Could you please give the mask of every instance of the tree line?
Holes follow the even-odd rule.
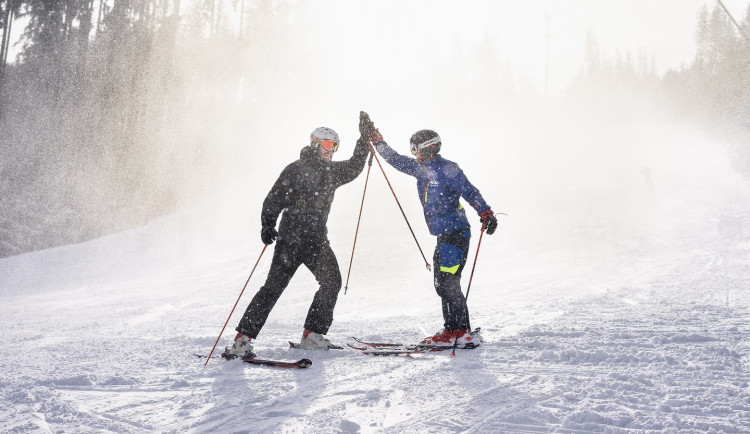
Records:
[[[0,238],[16,237],[16,242],[0,243],[0,257],[66,241],[75,242],[138,224],[174,209],[190,197],[216,188],[202,172],[215,170],[226,144],[213,136],[223,122],[237,122],[233,119],[222,120],[218,113],[247,113],[251,92],[254,99],[265,97],[250,66],[259,59],[271,64],[265,44],[255,43],[259,35],[272,35],[289,15],[288,6],[267,0],[0,0],[1,62],[0,77],[0,181],[0,206],[16,218],[0,219]],[[10,33],[21,23],[25,23],[17,58],[9,59]],[[41,222],[38,215],[49,217]]]
[[[572,101],[585,100],[600,115],[629,117],[640,116],[644,119],[664,118],[700,124],[731,145],[735,164],[746,174],[750,174],[750,4],[742,17],[733,17],[720,0],[713,8],[703,5],[696,18],[695,34],[696,54],[690,63],[668,71],[660,77],[647,53],[618,53],[614,58],[603,55],[597,44],[595,35],[589,34],[586,43],[586,58],[579,74],[572,82],[565,96]]]

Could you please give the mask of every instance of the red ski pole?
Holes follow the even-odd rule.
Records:
[[[475,258],[473,263],[472,270],[470,274],[470,278],[467,287],[467,292],[465,297],[467,301],[468,299],[469,293],[477,261],[479,251],[481,244],[482,238],[485,231],[485,226],[483,225],[481,229],[480,236],[478,242],[477,249],[475,254]]]
[[[209,354],[206,359],[204,366],[206,366],[212,355],[227,325],[249,282],[263,254],[268,246],[264,244],[264,246],[256,262],[235,303],[220,333]]]

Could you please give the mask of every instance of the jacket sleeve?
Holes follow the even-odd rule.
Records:
[[[453,176],[450,177],[452,186],[476,211],[479,214],[484,211],[490,209],[490,207],[483,198],[480,192],[468,179],[460,168],[456,165],[453,169]]]
[[[374,144],[374,145],[377,150],[386,161],[397,170],[408,175],[417,177],[419,166],[416,159],[401,155],[394,150],[384,141],[381,141]]]
[[[285,209],[296,194],[295,185],[293,181],[294,173],[294,167],[290,164],[282,172],[267,195],[263,203],[261,217],[261,222],[262,226],[270,226],[275,227],[279,215]]]
[[[353,180],[362,172],[369,150],[364,140],[360,138],[357,142],[352,156],[347,160],[333,163],[336,179],[339,186],[350,182]]]

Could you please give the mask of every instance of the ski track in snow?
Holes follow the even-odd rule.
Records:
[[[193,353],[207,354],[257,255],[236,239],[207,246],[203,257],[166,252],[172,232],[183,227],[183,217],[173,215],[140,229],[80,244],[0,260],[0,320],[3,355],[0,362],[0,432],[237,432],[320,433],[343,432],[433,433],[560,432],[750,432],[750,290],[750,222],[747,189],[742,180],[731,195],[720,186],[689,214],[662,214],[653,202],[644,202],[638,228],[627,233],[618,222],[578,215],[583,232],[575,235],[586,248],[566,249],[567,241],[553,237],[555,226],[502,222],[500,232],[486,241],[469,300],[473,325],[482,327],[485,344],[474,350],[424,354],[413,357],[370,357],[353,350],[314,352],[288,349],[287,340],[298,340],[315,281],[301,268],[269,319],[255,347],[259,357],[289,360],[312,358],[313,366],[305,370],[286,370],[213,359],[205,366]],[[439,299],[433,293],[431,277],[414,266],[414,246],[406,243],[397,255],[372,232],[361,234],[360,269],[394,268],[391,275],[356,273],[347,295],[341,294],[329,338],[342,345],[350,336],[412,343],[440,327]],[[241,312],[264,278],[271,255],[263,259],[218,346],[228,345]],[[348,262],[344,242],[336,247],[343,270]],[[141,246],[143,255],[128,254],[130,244]]]

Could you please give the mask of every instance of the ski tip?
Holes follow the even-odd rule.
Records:
[[[299,368],[307,368],[311,366],[312,365],[312,361],[309,359],[302,359],[298,361],[297,364]]]

